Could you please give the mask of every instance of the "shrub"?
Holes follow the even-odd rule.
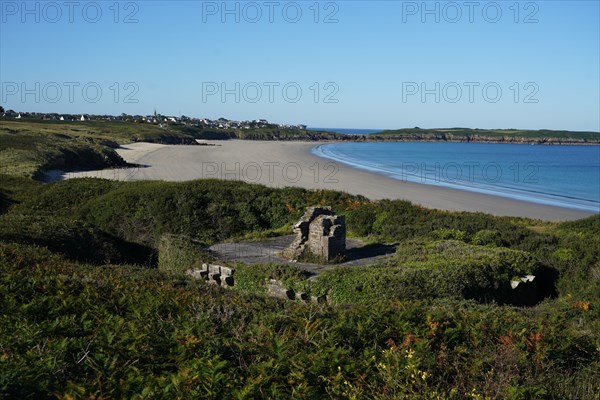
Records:
[[[266,282],[271,279],[277,280],[283,283],[285,287],[297,291],[307,292],[309,284],[307,280],[309,273],[302,269],[295,266],[271,263],[269,264],[258,264],[252,265],[236,264],[235,281],[235,289],[251,293],[266,293]]]
[[[10,242],[43,246],[55,252],[61,253],[69,259],[97,264],[106,263],[133,263],[145,265],[154,265],[153,249],[137,244],[131,243],[105,233],[93,227],[87,227],[82,223],[58,217],[5,214],[0,217],[0,240]]]
[[[346,217],[347,223],[348,231],[358,236],[368,236],[373,233],[374,229],[373,224],[377,215],[377,211],[375,205],[371,203],[360,206],[355,209],[348,212]]]
[[[182,235],[166,234],[162,235],[158,243],[158,269],[162,271],[168,271],[176,273],[184,273],[189,269],[195,267],[199,267],[204,263],[208,263],[212,260],[208,253],[206,244]]]
[[[323,294],[330,292],[331,298],[338,303],[368,303],[383,299],[392,300],[396,299],[405,300],[436,298],[456,298],[473,299],[483,302],[495,301],[505,303],[512,301],[509,283],[513,278],[536,273],[540,267],[530,253],[502,248],[488,248],[469,245],[459,241],[445,241],[429,242],[422,240],[417,240],[398,246],[396,257],[390,261],[375,266],[353,267],[340,267],[323,272],[312,283],[313,294]]]
[[[457,240],[464,241],[466,236],[466,232],[456,229],[437,229],[432,232],[433,237],[439,240]]]
[[[210,286],[187,280],[182,283],[163,271],[124,266],[96,266],[71,262],[38,246],[0,243],[0,398],[94,397],[99,398],[317,398],[337,397],[376,398],[525,398],[529,397],[594,399],[598,397],[598,339],[600,310],[594,302],[580,300],[578,293],[529,308],[477,304],[454,296],[462,281],[449,279],[448,270],[458,274],[465,265],[479,265],[488,276],[507,276],[516,271],[510,269],[530,262],[526,252],[469,245],[458,241],[429,242],[422,239],[401,243],[396,261],[380,267],[339,268],[339,272],[322,274],[348,287],[346,293],[369,305],[305,304],[272,300],[268,297]],[[275,265],[244,266],[244,273],[254,274],[256,283],[270,277],[299,283],[307,281],[291,267]],[[398,283],[408,283],[400,289],[410,291],[400,302],[378,289]],[[434,298],[411,300],[430,289]],[[446,287],[448,296],[438,300],[434,299]],[[497,260],[505,260],[515,267],[498,265]],[[361,284],[361,292],[352,287]]]
[[[503,245],[501,240],[500,235],[497,231],[493,230],[485,229],[486,230],[481,230],[475,233],[471,239],[471,243],[475,245],[486,246],[490,246],[494,247]]]

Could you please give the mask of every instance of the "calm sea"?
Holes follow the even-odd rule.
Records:
[[[495,195],[537,203],[600,212],[600,146],[561,146],[461,143],[411,143],[375,142],[371,143],[340,143],[321,145],[313,149],[314,154],[342,163],[405,181],[442,186]]]
[[[383,131],[383,129],[359,129],[337,128],[310,128],[310,127],[306,129],[308,130],[323,131],[336,132],[334,133],[346,134],[353,135],[351,134],[359,135],[363,135],[377,133]]]

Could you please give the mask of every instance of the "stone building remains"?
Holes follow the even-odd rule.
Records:
[[[283,253],[284,257],[292,260],[296,260],[303,256],[311,255],[325,261],[331,261],[344,254],[346,247],[346,226],[344,217],[336,215],[330,207],[309,207],[299,222],[294,225],[294,230],[296,237],[294,241]]]

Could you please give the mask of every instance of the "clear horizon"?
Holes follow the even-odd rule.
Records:
[[[338,129],[373,129],[376,125],[396,129],[404,127],[464,127],[486,129],[540,129],[600,132],[600,5],[597,1],[479,2],[333,1],[309,2],[209,2],[205,1],[39,2],[1,1],[0,6],[0,106],[17,111],[50,112],[77,114],[151,114],[154,109],[164,115],[186,115],[200,118],[246,120],[263,118],[275,123],[305,124],[311,127],[348,127]]]

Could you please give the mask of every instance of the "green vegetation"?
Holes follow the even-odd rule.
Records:
[[[232,128],[220,129],[204,127],[192,127],[182,128],[182,131],[189,134],[196,139],[217,140],[237,139],[246,140],[270,140],[293,141],[315,141],[338,140],[346,140],[347,136],[331,132],[306,130],[295,128],[263,127],[257,127],[248,129]]]
[[[55,137],[57,135],[63,135],[68,138],[95,143],[103,143],[107,145],[123,144],[134,142],[144,142],[170,144],[193,144],[189,135],[183,132],[181,127],[176,125],[161,125],[128,122],[106,121],[60,121],[26,120],[21,121],[2,119],[0,123],[0,130],[6,133],[21,135],[31,135]]]
[[[288,288],[298,292],[310,292],[310,284],[307,280],[310,274],[304,270],[293,266],[274,264],[258,264],[250,266],[239,263],[235,265],[235,289],[240,291],[249,293],[262,294],[266,293],[266,289],[265,282],[270,279],[274,279],[279,281]]]
[[[510,280],[515,277],[539,273],[538,266],[529,253],[505,248],[489,248],[470,245],[457,241],[430,241],[422,239],[403,243],[398,249],[395,258],[378,265],[363,267],[340,267],[325,272],[316,279],[312,287],[316,295],[330,293],[333,301],[340,303],[367,303],[384,300],[405,300],[438,298],[475,299],[481,302],[513,303],[511,296]]]
[[[600,132],[578,132],[572,131],[538,130],[498,129],[482,129],[460,128],[436,129],[404,128],[406,129],[388,130],[372,135],[371,140],[390,140],[413,141],[458,141],[523,143],[532,143],[543,144],[547,143],[584,144],[600,144]]]
[[[42,121],[14,121],[0,120],[0,174],[29,177],[40,180],[44,180],[44,172],[54,169],[68,171],[77,169],[84,170],[125,167],[127,163],[113,150],[121,144],[142,141],[159,143],[188,144],[195,144],[194,139],[172,128],[162,128],[152,125],[100,121],[72,122]]]
[[[76,132],[57,123],[34,125],[0,123],[1,157],[22,157],[9,167],[8,158],[1,158],[0,193],[0,398],[170,398],[529,399],[598,399],[600,391],[600,215],[574,222],[554,223],[517,218],[501,218],[479,213],[458,213],[424,209],[405,201],[373,201],[343,193],[292,188],[276,189],[230,181],[205,180],[179,183],[155,182],[119,182],[83,178],[44,185],[29,178],[54,165],[78,167],[131,138],[127,129],[113,130],[112,123],[82,123]],[[235,265],[235,285],[230,291],[185,277],[186,268],[213,260],[205,245],[242,238],[258,238],[287,233],[308,206],[329,205],[347,218],[349,234],[370,243],[394,243],[397,253],[373,265],[358,267],[332,267],[315,277],[298,267],[274,264]],[[264,282],[274,278],[295,291],[327,296],[330,304],[312,304],[268,298]],[[535,300],[517,298],[509,282],[530,274],[536,276],[537,291]],[[145,134],[162,141],[158,127],[148,126]],[[190,135],[170,128],[170,138]],[[16,134],[7,130],[28,127],[33,131]]]
[[[48,185],[40,185],[37,189],[37,194],[24,199],[13,206],[13,212],[37,216],[44,215],[75,219],[96,227],[115,236],[134,242],[155,246],[161,235],[170,233],[182,235],[211,244],[221,240],[242,236],[251,232],[278,228],[291,223],[302,215],[306,204],[340,204],[351,202],[354,197],[346,194],[330,191],[309,191],[297,188],[273,189],[258,185],[241,184],[233,181],[203,180],[179,183],[145,181],[135,182],[115,182],[91,178],[63,181]]]
[[[462,128],[433,129],[408,128],[393,130],[386,130],[379,133],[368,135],[346,135],[323,131],[302,130],[293,128],[288,129],[274,128],[228,129],[222,129],[195,127],[186,127],[181,130],[198,139],[207,139],[220,140],[233,139],[256,140],[296,140],[319,141],[441,141],[509,143],[558,144],[600,144],[600,132],[555,131],[551,130],[535,130],[499,129],[495,130]]]
[[[458,128],[436,129],[407,128],[394,130],[387,130],[369,135],[344,135],[331,132],[294,129],[268,128],[236,129],[223,129],[188,127],[182,130],[197,139],[225,140],[230,139],[257,140],[294,140],[317,141],[442,141],[469,142],[510,143],[543,144],[600,144],[600,132],[557,131],[552,130],[482,129]]]
[[[159,238],[157,249],[159,254],[158,259],[158,269],[162,271],[168,271],[178,273],[185,273],[190,268],[199,268],[204,263],[212,261],[206,247],[203,243],[185,236],[166,234]]]
[[[108,167],[118,167],[127,165],[115,151],[105,144],[81,141],[65,135],[57,134],[40,135],[21,132],[17,133],[5,129],[0,131],[0,173],[6,175],[32,177],[38,179],[43,179],[42,172],[54,169],[70,170],[76,167],[84,169],[100,169]]]
[[[382,132],[369,135],[345,135],[333,132],[305,130],[293,128],[285,129],[281,128],[221,129],[191,126],[182,128],[182,131],[197,139],[211,139],[218,140],[233,139],[256,140],[278,140],[343,141],[438,141],[475,142],[508,143],[563,144],[600,144],[600,132],[551,131],[546,129],[538,130],[510,129],[475,129],[465,128],[431,129],[409,128],[382,131]]]
[[[0,396],[7,398],[227,398],[413,398],[592,399],[598,396],[598,309],[565,297],[527,310],[449,300],[382,302],[378,305],[342,307],[277,301],[264,296],[248,295],[179,279],[161,271],[124,265],[96,267],[71,263],[39,247],[0,243],[0,338]]]
[[[101,231],[92,227],[88,227],[74,220],[49,216],[42,216],[10,214],[0,216],[0,241],[33,244],[45,247],[70,259],[96,264],[111,263],[127,263],[150,264],[154,263],[154,252],[152,248],[138,244],[129,242]]]
[[[146,182],[123,183],[94,179],[71,180],[42,186],[22,177],[1,179],[6,206],[0,219],[0,364],[0,397],[109,397],[168,398],[296,397],[309,398],[567,398],[592,399],[598,396],[600,361],[599,312],[600,216],[562,224],[491,216],[478,213],[452,213],[423,209],[402,201],[371,201],[341,193],[293,188],[272,189],[261,186],[210,180],[180,183]],[[268,264],[252,266],[236,265],[235,286],[231,291],[184,278],[181,271],[194,263],[210,261],[203,244],[287,230],[308,205],[328,204],[347,216],[350,232],[370,242],[397,242],[397,254],[373,266],[333,268],[313,278],[297,267]],[[525,274],[542,274],[552,271],[552,291],[544,302],[529,308],[512,308],[508,282]],[[290,288],[315,295],[326,294],[331,304],[308,304],[267,298],[264,282],[275,278]]]

